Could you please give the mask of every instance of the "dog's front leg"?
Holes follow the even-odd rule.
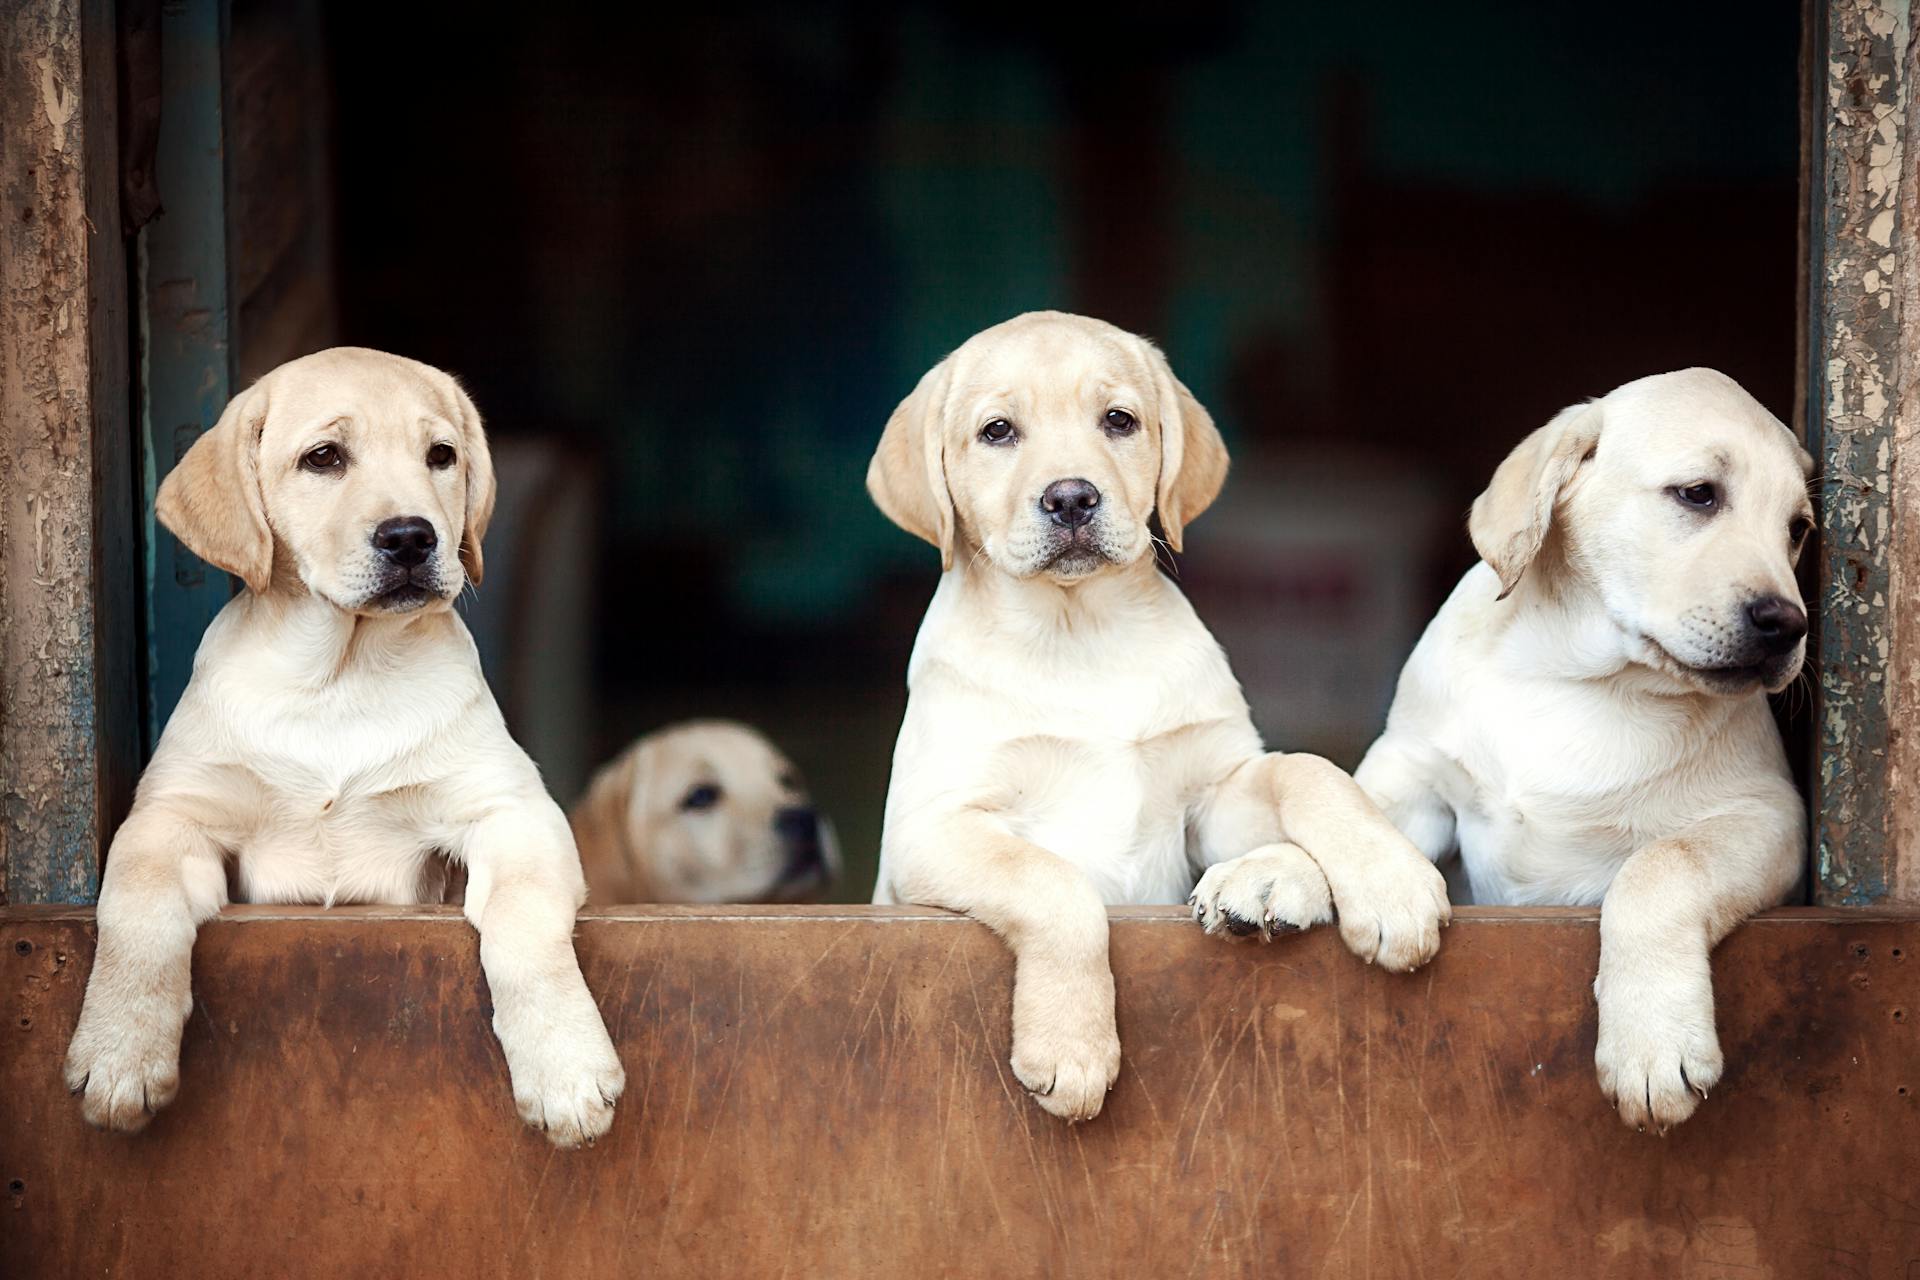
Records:
[[[1600,962],[1594,989],[1599,1008],[1595,1062],[1600,1085],[1628,1126],[1660,1132],[1688,1118],[1722,1074],[1723,1058],[1717,1038],[1709,955],[1712,948],[1746,916],[1782,901],[1798,878],[1804,827],[1796,798],[1785,788],[1779,794],[1754,798],[1752,811],[1700,821],[1679,836],[1649,844],[1626,859],[1607,892],[1602,909]]]
[[[980,810],[966,810],[926,821],[894,845],[902,855],[892,885],[896,899],[965,912],[994,929],[1015,956],[1011,1066],[1016,1076],[1047,1112],[1072,1122],[1094,1118],[1118,1075],[1120,1050],[1116,1024],[1114,986],[1108,958],[1108,922],[1105,905],[1088,877],[1064,859],[1009,832],[998,820]]]
[[[1217,803],[1254,801],[1268,806],[1278,819],[1279,838],[1305,851],[1326,877],[1343,940],[1354,953],[1393,971],[1408,971],[1428,962],[1439,950],[1439,930],[1452,919],[1443,876],[1381,813],[1350,776],[1323,758],[1307,755],[1273,753],[1246,761],[1220,785]]]
[[[82,1096],[83,1115],[90,1124],[127,1132],[138,1131],[178,1094],[180,1042],[191,1007],[191,954],[199,924],[216,913],[227,899],[222,851],[204,829],[154,804],[137,804],[111,844],[97,910],[97,946],[79,1020],[65,1061],[64,1076],[69,1089]]]
[[[470,871],[464,912],[479,931],[481,961],[494,1006],[493,1026],[507,1061],[517,1110],[528,1125],[544,1130],[555,1146],[574,1147],[607,1133],[626,1079],[608,1032],[582,976],[572,942],[575,913],[584,899],[584,884],[570,832],[557,807],[535,805],[536,812],[502,812],[477,822],[462,850]]]

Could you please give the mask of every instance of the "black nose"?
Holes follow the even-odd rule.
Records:
[[[1100,491],[1087,480],[1075,478],[1055,481],[1046,488],[1039,504],[1057,525],[1070,529],[1084,525],[1092,519],[1101,499]]]
[[[787,851],[787,876],[812,870],[822,865],[819,818],[812,807],[788,807],[778,811],[775,816],[774,826]]]
[[[1807,617],[1801,607],[1779,596],[1768,596],[1751,601],[1746,608],[1746,615],[1763,648],[1771,655],[1783,655],[1793,650],[1808,632]]]
[[[424,563],[437,544],[437,538],[431,522],[415,515],[385,519],[375,529],[372,538],[374,547],[394,562],[406,568],[412,568]]]

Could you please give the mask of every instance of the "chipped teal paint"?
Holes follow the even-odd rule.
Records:
[[[164,6],[161,19],[163,104],[156,170],[165,212],[142,233],[139,286],[144,315],[141,358],[145,390],[142,426],[144,583],[146,624],[146,686],[142,720],[149,754],[186,685],[201,635],[232,594],[228,576],[197,558],[154,520],[153,503],[158,483],[196,438],[216,421],[230,394],[230,324],[226,194],[223,67],[228,12],[225,0],[190,0]]]
[[[1822,76],[1816,107],[1810,278],[1813,283],[1809,423],[1819,423],[1821,542],[1816,710],[1818,761],[1813,802],[1817,902],[1864,906],[1886,896],[1889,885],[1887,799],[1889,593],[1895,354],[1899,345],[1895,253],[1905,109],[1901,69],[1909,34],[1907,4],[1881,0],[1838,0],[1826,8],[1815,65]]]
[[[10,823],[16,833],[23,828],[32,833],[33,843],[11,842],[6,863],[6,901],[12,904],[47,903],[91,904],[98,898],[100,866],[93,808],[68,805],[35,806],[32,797],[20,797],[17,802],[26,820]],[[98,756],[94,688],[86,680],[65,681],[65,711],[69,721],[55,740],[42,742],[44,757],[57,761],[61,776],[82,779],[94,773]],[[89,608],[75,608],[69,614],[70,633],[60,637],[60,647],[68,652],[91,654],[94,650],[94,612]]]

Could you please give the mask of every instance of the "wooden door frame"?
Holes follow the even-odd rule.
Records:
[[[7,202],[0,253],[0,719],[0,902],[86,902],[97,894],[102,849],[129,801],[141,758],[142,655],[152,645],[139,586],[142,547],[158,555],[161,539],[141,540],[159,456],[135,471],[134,306],[153,300],[130,292],[120,213],[115,7],[110,0],[8,0],[0,34],[0,188]],[[1820,466],[1821,531],[1815,553],[1815,769],[1811,782],[1813,899],[1831,906],[1920,900],[1920,738],[1920,551],[1920,451],[1902,446],[1920,431],[1920,218],[1914,214],[1915,158],[1904,145],[1920,105],[1906,6],[1893,0],[1805,0],[1803,101],[1802,386],[1797,422]],[[187,404],[202,378],[156,409],[153,438],[217,412],[228,372],[215,335],[197,351],[222,387]],[[206,257],[225,306],[224,253]],[[225,14],[224,0],[194,0],[189,11]]]
[[[1920,455],[1906,446],[1920,426],[1920,307],[1913,303],[1920,254],[1913,211],[1915,157],[1905,145],[1919,96],[1907,94],[1915,66],[1905,3],[1809,0],[1806,9],[1803,99],[1806,234],[1803,239],[1803,416],[1808,443],[1819,465],[1820,533],[1816,552],[1815,769],[1811,789],[1813,898],[1824,906],[1920,901],[1920,815],[1912,802],[1920,745],[1911,730],[1920,704],[1920,665],[1915,664],[1920,622],[1920,489],[1913,474]]]
[[[110,0],[9,0],[0,21],[0,316],[0,787],[0,882],[7,902],[88,902],[97,897],[101,848],[128,806],[141,760],[136,681],[138,638],[127,274],[120,213],[115,7]]]

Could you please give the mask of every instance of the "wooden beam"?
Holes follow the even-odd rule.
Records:
[[[1117,911],[1112,943],[1125,1062],[1102,1116],[1072,1129],[1041,1113],[1008,1072],[1011,965],[1003,945],[979,924],[924,909],[606,909],[581,919],[577,948],[630,1077],[612,1133],[594,1149],[558,1154],[515,1118],[470,927],[450,911],[242,908],[201,931],[179,1101],[133,1139],[88,1130],[58,1076],[93,952],[90,912],[0,912],[0,1210],[0,1271],[25,1275],[615,1276],[1457,1276],[1901,1275],[1920,1249],[1913,1183],[1920,1138],[1920,914],[1806,909],[1772,913],[1736,932],[1713,957],[1727,1075],[1694,1118],[1662,1139],[1621,1126],[1593,1081],[1595,917],[1584,912],[1462,909],[1435,965],[1406,977],[1361,965],[1328,929],[1261,946],[1206,938],[1178,911]]]
[[[128,803],[139,758],[134,696],[136,638],[125,260],[120,235],[113,8],[109,0],[48,0],[8,5],[0,29],[0,356],[0,847],[5,901],[91,901],[97,890],[101,847]]]
[[[1814,331],[1810,340],[1813,447],[1820,469],[1821,529],[1818,543],[1817,766],[1814,781],[1815,901],[1854,905],[1884,901],[1899,888],[1898,849],[1890,838],[1890,754],[1900,713],[1888,677],[1895,635],[1896,565],[1920,553],[1920,544],[1902,535],[1893,506],[1891,475],[1899,450],[1896,408],[1903,246],[1913,231],[1900,220],[1907,105],[1903,69],[1908,53],[1908,7],[1904,0],[1833,0],[1820,10],[1815,63],[1821,70],[1811,148],[1815,178],[1808,245]]]

